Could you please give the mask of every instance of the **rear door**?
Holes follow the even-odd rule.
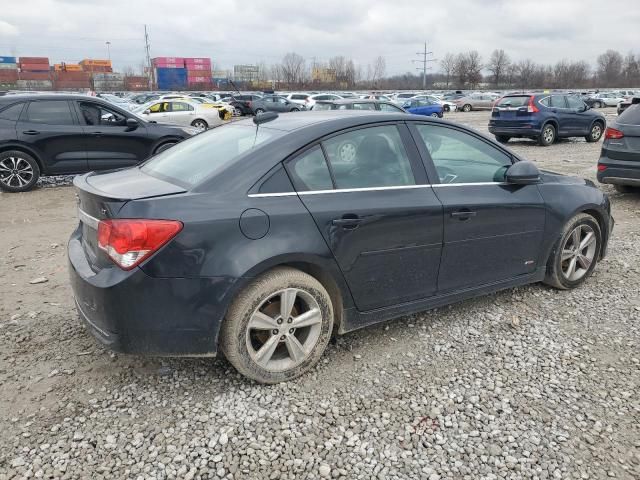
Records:
[[[424,168],[420,163],[415,147],[404,124],[387,123],[347,131],[327,138],[319,145],[313,146],[288,163],[287,169],[299,193],[299,197],[311,214],[346,278],[358,310],[367,311],[431,296],[435,292],[442,245],[442,207],[427,181]],[[353,151],[347,145],[355,149],[355,155],[344,153]]]
[[[511,185],[504,182],[504,174],[513,161],[509,154],[480,137],[451,126],[417,123],[411,126],[426,163],[430,178],[437,178],[434,191],[443,205],[443,248],[438,280],[438,292],[446,293],[498,282],[532,273],[545,263],[540,257],[545,223],[545,207],[537,185]]]
[[[127,126],[127,115],[119,110],[104,105],[100,103],[89,100],[73,102],[84,129],[85,135],[85,149],[87,153],[88,166],[89,170],[101,170],[128,167],[138,164],[148,157],[151,151],[153,141],[147,133],[146,127],[141,123],[134,129]]]
[[[33,148],[43,162],[47,174],[68,174],[86,172],[88,168],[86,150],[85,133],[68,100],[32,100],[25,108],[16,127],[18,139]]]
[[[168,118],[170,122],[179,125],[189,126],[196,116],[195,107],[190,104],[186,102],[176,101],[171,101],[168,106]]]

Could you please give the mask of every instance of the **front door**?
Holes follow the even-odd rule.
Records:
[[[411,144],[408,131],[404,125],[386,124],[353,130],[333,136],[304,152],[287,164],[287,169],[293,179],[302,201],[311,214],[346,279],[358,310],[366,311],[427,297],[435,294],[442,243],[442,207],[433,190],[426,182],[424,167],[420,164],[415,146]],[[353,150],[354,154],[343,154]]]
[[[572,134],[572,111],[568,108],[565,95],[552,95],[550,98],[550,105],[554,113],[556,113],[559,127],[557,134],[565,136]]]
[[[38,100],[31,101],[23,111],[19,121],[16,125],[17,138],[34,149],[44,164],[46,174],[68,174],[86,172],[88,168],[85,147],[83,127],[79,123],[67,100]]]
[[[566,97],[568,108],[567,116],[569,119],[570,127],[569,127],[572,132],[577,135],[588,135],[591,126],[591,122],[593,118],[590,114],[585,114],[585,103],[578,96],[572,95]]]
[[[434,186],[434,191],[443,205],[443,249],[438,281],[439,293],[445,293],[497,282],[534,272],[538,268],[544,266],[544,261],[540,258],[545,219],[544,203],[536,185],[517,186],[504,183],[505,172],[512,163],[510,155],[478,136],[447,126],[428,124],[416,124],[413,130],[424,156],[430,158],[426,165],[431,177],[439,179],[439,183]]]
[[[127,118],[125,114],[115,109],[110,108],[99,103],[88,100],[75,102],[79,116],[84,124],[85,141],[89,170],[101,170],[128,167],[138,164],[147,157],[151,149],[152,140],[146,135],[146,127],[141,124],[135,129],[128,127],[126,123]]]

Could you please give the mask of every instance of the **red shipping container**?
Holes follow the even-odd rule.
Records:
[[[195,64],[191,65],[187,65],[187,72],[194,71],[200,72],[201,71],[211,71],[211,67],[210,65],[198,64]]]
[[[156,68],[167,68],[176,69],[180,68],[180,69],[184,68],[184,65],[182,64],[161,63],[160,63],[153,66]]]
[[[0,69],[0,83],[14,82],[18,80],[18,71],[16,70],[6,70]]]
[[[211,59],[209,58],[202,58],[204,57],[196,58],[188,58],[188,57],[184,59],[184,63],[187,64],[197,64],[210,65],[211,63]]]
[[[187,82],[189,84],[195,84],[208,83],[212,82],[210,77],[200,76],[202,77],[188,77]]]
[[[53,77],[63,81],[68,80],[72,81],[74,80],[89,81],[91,74],[88,72],[79,72],[72,71],[68,72],[56,72]]]
[[[21,64],[25,63],[26,64],[30,64],[49,65],[49,61],[48,57],[19,57],[19,63]]]
[[[42,64],[20,64],[20,69],[23,71],[28,71],[45,72],[49,71],[48,65]]]
[[[90,88],[90,83],[87,81],[59,81],[54,83],[55,88],[62,89],[86,89]]]
[[[50,80],[52,76],[49,72],[32,72],[26,71],[28,72],[20,72],[19,75],[19,79],[24,80]]]
[[[153,66],[154,65],[158,63],[165,63],[180,64],[184,64],[185,59],[183,58],[185,57],[156,57],[152,59]]]

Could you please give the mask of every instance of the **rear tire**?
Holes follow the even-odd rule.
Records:
[[[440,114],[439,114],[436,112],[435,112],[430,115],[430,116],[434,118],[440,118]]]
[[[36,184],[40,176],[40,169],[38,164],[34,157],[22,151],[11,151],[0,152],[0,189],[4,191],[13,193],[24,192],[32,189]]]
[[[620,193],[631,193],[637,191],[637,188],[633,187],[634,186],[624,185],[615,184],[613,185],[616,191]]]
[[[261,383],[272,384],[293,379],[305,373],[319,361],[329,341],[333,326],[333,308],[330,296],[320,282],[308,274],[292,268],[280,267],[268,272],[252,281],[236,298],[229,309],[221,327],[220,336],[220,348],[229,362],[243,375]]]
[[[265,110],[261,108],[259,108],[255,110],[255,115],[259,115],[260,114],[265,113]]]
[[[563,290],[575,288],[583,283],[592,273],[597,263],[602,246],[602,234],[598,222],[590,215],[582,213],[575,216],[566,224],[549,257],[547,264],[547,271],[544,282],[552,287]]]
[[[466,104],[462,107],[462,111],[465,112],[470,112],[472,110],[472,106],[470,104]]]
[[[292,112],[298,112],[301,111],[297,108],[293,108],[289,111]]]
[[[511,138],[510,136],[504,135],[496,135],[495,137],[498,142],[503,143],[508,143]]]
[[[544,125],[541,133],[538,139],[538,143],[542,146],[549,146],[553,144],[556,140],[556,131],[555,127],[551,124]]]
[[[205,120],[201,119],[195,119],[191,124],[192,127],[196,128],[201,131],[205,131],[209,128],[208,124]]]
[[[602,123],[597,121],[592,126],[589,134],[585,136],[585,140],[590,143],[594,143],[598,142],[601,138],[604,132],[604,127]]]

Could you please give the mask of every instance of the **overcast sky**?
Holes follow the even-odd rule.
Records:
[[[477,49],[486,59],[494,48],[503,48],[515,60],[528,57],[538,62],[551,63],[561,59],[596,61],[596,56],[610,47],[625,52],[635,49],[639,51],[640,6],[637,0],[327,0],[196,0],[4,0],[0,22],[0,55],[48,56],[54,62],[74,63],[83,58],[105,58],[107,54],[106,40],[111,42],[111,57],[117,71],[125,66],[138,66],[144,58],[144,24],[148,24],[152,56],[210,56],[217,68],[230,68],[237,63],[278,62],[286,52],[295,51],[311,62],[313,57],[320,62],[336,55],[345,55],[364,67],[378,55],[385,56],[388,74],[415,71],[416,65],[411,62],[426,40],[434,58],[440,59],[447,53]],[[434,71],[439,69],[439,62],[433,62]]]

